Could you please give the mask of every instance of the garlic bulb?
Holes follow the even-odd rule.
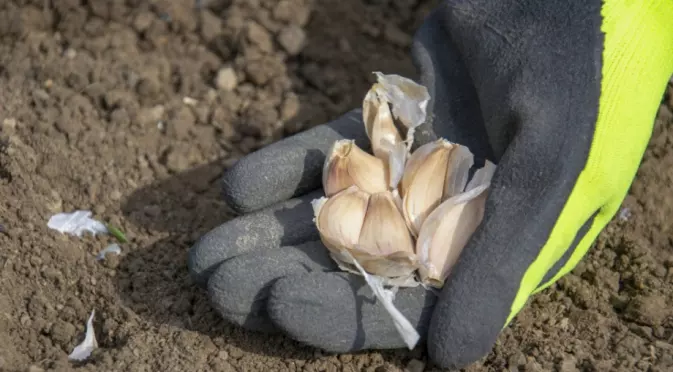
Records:
[[[331,197],[317,200],[314,204],[315,222],[323,242],[337,262],[346,265],[349,271],[353,271],[352,260],[344,251],[349,252],[367,272],[387,277],[401,277],[410,275],[417,269],[414,251],[414,242],[407,228],[401,213],[399,197],[396,192],[385,191],[371,194],[361,190],[356,186],[352,186]]]
[[[464,146],[452,143],[442,139],[422,145],[411,155],[404,171],[400,186],[400,190],[403,200],[403,210],[405,219],[414,236],[418,236],[421,227],[428,216],[441,202],[461,192],[465,187],[473,161],[472,153]]]
[[[364,128],[371,143],[373,155],[363,151],[351,140],[336,141],[325,161],[322,180],[325,197],[313,201],[314,221],[322,241],[339,267],[343,270],[361,275],[392,318],[397,329],[411,350],[421,337],[413,326],[394,305],[394,290],[383,288],[386,284],[395,287],[413,287],[421,283],[441,288],[460,254],[483,219],[488,191],[496,165],[487,161],[485,166],[477,170],[470,180],[469,173],[474,164],[473,155],[467,147],[441,139],[421,146],[412,153],[411,149],[415,129],[425,122],[427,104],[430,98],[427,89],[411,80],[397,75],[386,75],[376,72],[377,81],[367,93],[362,103]]]
[[[419,274],[420,282],[440,288],[463,248],[482,220],[490,181],[496,165],[488,162],[469,179],[469,174],[474,164],[474,156],[467,147],[441,139],[422,145],[411,154],[414,129],[425,121],[425,111],[429,96],[425,88],[409,79],[398,76],[376,73],[377,81],[363,99],[363,124],[372,148],[372,155],[358,147],[352,139],[336,140],[325,161],[322,180],[325,197],[313,202],[315,221],[320,237],[334,259],[343,270],[361,274],[370,283],[372,274],[392,285],[410,286],[418,285],[415,275]]]
[[[340,140],[335,142],[326,159],[322,174],[323,180],[323,186],[326,196],[331,196],[353,185],[366,192],[372,193],[388,191],[389,177],[387,167],[383,161],[369,154],[358,147],[353,140]]]
[[[419,261],[419,272],[421,281],[436,287],[442,287],[445,280],[466,244],[483,219],[486,199],[491,178],[495,169],[493,163],[487,161],[485,166],[477,171],[463,193],[454,195],[443,202],[431,212],[421,227],[416,246],[416,251]]]

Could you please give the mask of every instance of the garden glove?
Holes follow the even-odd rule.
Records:
[[[634,177],[650,137],[657,109],[673,67],[673,3],[669,0],[631,1],[608,0],[544,1],[520,1],[447,0],[427,19],[414,38],[412,55],[421,75],[420,82],[429,89],[428,121],[415,133],[416,146],[440,137],[468,146],[477,157],[489,159],[497,164],[486,203],[484,219],[467,245],[438,296],[422,287],[398,289],[394,304],[418,331],[433,362],[442,367],[462,368],[488,354],[503,327],[520,311],[532,294],[545,288],[573,269],[618,209]],[[225,318],[252,330],[281,331],[300,342],[334,352],[405,347],[391,318],[360,276],[340,271],[318,239],[310,201],[321,196],[321,173],[327,151],[338,138],[354,139],[362,149],[370,149],[359,109],[340,118],[280,141],[243,158],[224,175],[224,194],[228,203],[243,215],[207,233],[189,252],[189,268],[194,279],[206,287],[214,307]]]

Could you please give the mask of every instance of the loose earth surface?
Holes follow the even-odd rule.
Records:
[[[233,215],[219,197],[219,179],[223,171],[246,153],[358,107],[375,71],[415,76],[408,52],[412,34],[436,2],[421,0],[224,0],[202,1],[152,0],[12,0],[0,4],[0,371],[17,371],[437,371],[421,346],[415,350],[376,351],[331,356],[279,336],[262,336],[225,323],[213,312],[204,294],[189,281],[185,254],[197,238]],[[661,106],[651,142],[621,214],[616,216],[578,267],[552,287],[537,295],[500,337],[491,354],[468,369],[472,371],[671,371],[673,367],[673,244],[670,222],[673,217],[673,87],[669,87]],[[94,217],[119,227],[130,239],[120,254],[96,262],[95,255],[115,239],[109,236],[71,238],[46,227],[50,215],[80,209],[94,211]],[[66,357],[83,338],[86,320],[93,309],[99,347],[87,363],[72,364]]]

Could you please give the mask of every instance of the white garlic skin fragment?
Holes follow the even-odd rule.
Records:
[[[359,189],[354,185],[329,198],[320,200],[315,202],[316,223],[321,239],[335,260],[342,266],[353,265],[352,259],[342,251],[344,250],[354,257],[371,274],[386,277],[398,277],[410,275],[418,268],[415,253],[415,245],[401,213],[399,196],[394,192],[388,191],[370,194]]]
[[[441,139],[421,146],[412,154],[407,163],[400,186],[400,190],[403,200],[403,210],[405,219],[414,236],[418,236],[420,229],[428,215],[443,201],[450,197],[463,192],[469,175],[469,171],[473,163],[473,155],[466,147]]]
[[[340,140],[335,142],[325,160],[322,176],[323,188],[326,196],[330,197],[346,189],[351,186],[356,185],[361,190],[370,193],[382,192],[388,190],[389,181],[387,164],[380,159],[375,157],[359,148],[353,140]]]
[[[384,96],[386,101],[390,103],[392,107],[392,114],[397,119],[407,128],[406,140],[410,147],[413,138],[414,129],[424,123],[427,115],[426,111],[430,96],[427,88],[419,84],[408,78],[393,74],[384,74],[380,72],[374,72],[377,78],[378,85],[377,92],[380,96]]]

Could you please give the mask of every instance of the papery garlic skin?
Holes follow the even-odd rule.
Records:
[[[417,268],[414,242],[407,228],[400,209],[401,201],[394,190],[371,194],[364,192],[353,185],[329,198],[323,198],[314,202],[315,220],[321,239],[339,265],[344,270],[355,272],[351,256],[371,274],[387,277],[400,277],[412,275]]]
[[[325,160],[322,176],[323,188],[326,196],[330,197],[354,185],[358,186],[360,190],[370,193],[382,192],[389,190],[390,179],[387,165],[382,160],[375,157],[359,148],[353,140],[340,140],[335,142]]]
[[[421,146],[412,154],[406,165],[400,187],[401,194],[403,198],[403,210],[405,219],[414,236],[418,236],[421,227],[428,216],[442,201],[463,191],[468,179],[470,169],[474,162],[472,154],[466,147],[441,139]]]
[[[425,122],[427,105],[430,99],[429,93],[426,87],[417,83],[410,79],[397,75],[391,74],[387,75],[380,72],[375,72],[379,88],[378,92],[382,96],[391,104],[394,117],[398,119],[411,133],[407,133],[407,137],[411,137],[410,134],[413,134],[413,130]]]

